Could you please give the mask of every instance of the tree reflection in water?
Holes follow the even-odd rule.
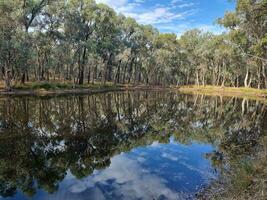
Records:
[[[267,124],[266,105],[260,102],[243,99],[184,95],[164,92],[128,92],[123,93],[112,93],[84,96],[71,96],[51,98],[36,98],[30,97],[4,98],[0,100],[0,193],[2,197],[14,196],[18,189],[28,196],[33,196],[38,188],[52,193],[58,190],[59,183],[65,178],[68,171],[79,180],[90,175],[97,169],[103,169],[109,166],[111,162],[111,158],[123,152],[127,152],[137,147],[150,145],[154,142],[169,143],[171,138],[181,144],[189,145],[194,141],[203,144],[215,145],[216,151],[206,154],[206,158],[211,160],[214,168],[219,171],[221,177],[239,171],[246,162],[265,144],[259,143],[266,136]],[[253,180],[247,179],[248,174],[245,173],[244,182],[240,183],[243,188]]]

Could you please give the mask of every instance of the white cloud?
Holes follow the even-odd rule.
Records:
[[[184,1],[182,0],[172,0],[171,3],[172,4],[176,4]]]
[[[189,17],[194,15],[199,12],[198,8],[199,4],[193,3],[189,1],[183,0],[170,0],[151,6],[146,5],[147,1],[143,0],[96,0],[97,3],[104,3],[108,5],[114,9],[117,13],[121,13],[128,17],[134,18],[138,23],[145,24],[150,24],[156,27],[162,32],[169,32],[176,33],[178,37],[182,35],[185,32],[194,28],[197,28],[202,30],[211,32],[215,34],[219,34],[226,30],[218,26],[207,24],[199,24],[195,22],[190,21]]]
[[[144,3],[146,1],[144,0],[135,0],[136,3]]]
[[[137,160],[129,159],[126,155],[122,154],[111,159],[111,163],[110,167],[100,172],[96,170],[93,175],[81,180],[78,180],[69,173],[68,174],[64,181],[64,185],[61,186],[56,194],[47,196],[47,199],[51,200],[56,199],[63,199],[67,200],[74,199],[80,200],[83,199],[106,199],[106,196],[110,196],[111,194],[104,190],[105,186],[112,188],[112,195],[124,199],[134,200],[135,199],[157,199],[165,197],[171,200],[181,199],[185,199],[185,195],[171,189],[166,186],[167,181],[143,168]],[[110,180],[115,180],[111,183]]]
[[[193,22],[181,22],[183,23],[175,24],[163,24],[158,27],[163,32],[171,32],[176,33],[179,38],[184,32],[194,29],[199,29],[205,32],[210,32],[217,35],[222,33],[226,31],[225,29],[217,25],[197,24],[199,23]]]
[[[146,24],[153,24],[168,23],[174,20],[180,19],[184,18],[184,14],[186,13],[175,13],[171,12],[168,8],[164,7],[154,8],[153,10],[142,13],[126,13],[126,15],[135,18],[139,23]]]
[[[162,157],[168,159],[172,161],[178,161],[179,157],[178,156],[174,156],[168,153],[164,153],[163,152]]]
[[[122,13],[126,16],[131,17],[137,20],[138,23],[145,24],[152,24],[152,25],[165,23],[169,23],[175,20],[180,20],[184,19],[188,16],[194,11],[192,10],[186,10],[178,12],[173,10],[174,8],[171,4],[180,2],[180,0],[175,0],[171,2],[164,5],[162,4],[156,4],[155,6],[151,7],[146,7],[142,5],[146,2],[143,0],[136,0],[132,2],[131,2],[127,0],[96,0],[97,3],[104,3],[110,6],[115,9],[118,13]],[[180,4],[181,8],[192,6],[192,2],[187,4]]]
[[[198,28],[199,29],[205,32],[211,32],[217,35],[222,33],[226,31],[226,29],[221,27],[222,26],[216,25],[208,25],[202,24],[204,25],[199,25]]]
[[[176,7],[182,8],[185,8],[194,6],[196,4],[192,3],[183,3],[185,4],[181,4]]]
[[[106,4],[115,9],[119,8],[128,4],[128,0],[96,0],[96,3],[102,3]]]
[[[151,146],[152,147],[160,147],[160,143],[158,141],[154,141]]]

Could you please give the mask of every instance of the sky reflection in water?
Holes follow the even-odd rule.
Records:
[[[106,199],[192,199],[202,186],[209,184],[211,180],[227,176],[225,167],[241,181],[247,180],[246,176],[241,178],[238,174],[239,169],[245,170],[243,164],[255,150],[266,133],[267,127],[267,114],[265,105],[259,102],[249,101],[245,99],[196,96],[159,92],[126,92],[124,93],[108,93],[95,95],[75,96],[68,96],[53,98],[34,98],[30,97],[12,98],[4,98],[0,100],[0,195],[5,199],[61,200]]]
[[[216,177],[216,174],[212,168],[209,160],[205,158],[205,154],[213,151],[213,146],[195,143],[188,145],[182,145],[174,141],[170,138],[170,144],[160,144],[157,140],[151,146],[135,148],[129,152],[118,154],[112,158],[110,166],[103,170],[95,170],[93,174],[83,179],[79,180],[69,172],[67,174],[65,178],[60,184],[58,191],[52,194],[39,190],[33,199],[40,200],[54,200],[58,199],[71,200],[98,199],[96,200],[113,199],[180,199],[191,198],[203,185],[208,183],[212,179]],[[28,199],[20,193],[12,199]]]

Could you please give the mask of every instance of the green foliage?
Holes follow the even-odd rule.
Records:
[[[229,32],[218,35],[203,32],[197,29],[186,32],[179,38],[174,34],[162,34],[156,29],[149,25],[140,25],[134,19],[118,14],[105,4],[98,4],[93,0],[60,0],[56,1],[48,0],[0,1],[0,65],[2,73],[0,78],[5,81],[6,88],[10,88],[12,81],[50,82],[51,80],[68,81],[81,85],[85,84],[85,80],[89,83],[100,82],[104,83],[111,82],[118,84],[184,85],[190,84],[239,87],[241,86],[263,88],[267,88],[267,30],[266,16],[267,4],[265,0],[254,1],[244,0],[237,0],[236,11],[226,12],[224,17],[217,20],[217,23],[227,28]],[[47,89],[51,86],[43,86]]]
[[[66,84],[56,83],[50,83],[47,82],[43,83],[32,83],[34,84],[30,87],[33,89],[43,89],[47,90],[56,89],[66,89],[71,88],[70,85]]]

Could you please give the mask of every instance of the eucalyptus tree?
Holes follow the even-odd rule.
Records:
[[[195,84],[199,85],[200,83],[199,71],[200,63],[200,59],[198,54],[197,53],[197,49],[198,51],[201,41],[201,31],[197,29],[193,29],[195,30],[191,30],[182,35],[179,42],[183,51],[186,55],[187,62],[186,63],[187,65],[183,67],[189,68],[188,69],[186,74],[187,78],[185,79],[190,79],[189,77],[191,77],[191,80],[188,82],[193,83],[195,79]]]
[[[24,83],[26,78],[29,79],[28,69],[31,63],[30,62],[32,51],[32,37],[31,39],[32,31],[29,29],[36,27],[38,23],[37,22],[37,18],[41,16],[44,9],[48,4],[52,2],[52,0],[22,0],[24,1],[19,1],[17,6],[21,7],[20,11],[20,15],[18,19],[22,24],[23,28],[24,34],[23,46],[25,47],[24,52],[24,56],[25,60],[21,65],[21,82]]]
[[[12,81],[15,76],[15,71],[14,69],[16,61],[17,51],[18,49],[16,44],[17,44],[16,38],[18,35],[18,31],[19,33],[18,27],[19,23],[17,19],[18,15],[19,9],[15,4],[19,2],[14,1],[10,2],[5,1],[1,1],[0,4],[0,59],[0,65],[2,74],[2,78],[4,79],[6,90],[10,90],[12,85]]]
[[[244,85],[247,87],[251,86],[252,79],[255,79],[259,88],[263,87],[267,87],[266,71],[267,55],[266,53],[267,49],[267,22],[267,2],[264,0],[254,1],[242,0],[238,0],[236,10],[232,12],[227,12],[223,18],[218,20],[218,23],[230,29],[230,36],[232,36],[229,41],[234,47],[239,49],[239,53],[246,61],[245,68]]]
[[[96,53],[102,58],[103,66],[102,73],[101,73],[103,83],[106,83],[107,80],[110,81],[112,80],[112,75],[113,71],[112,67],[114,58],[116,56],[119,43],[119,37],[118,20],[115,11],[104,4],[98,4],[96,10],[94,14],[96,26],[95,27],[94,39],[96,44]]]
[[[136,84],[142,82],[145,78],[147,83],[149,78],[151,74],[150,75],[151,60],[153,60],[153,48],[154,44],[153,44],[155,36],[158,35],[158,30],[149,25],[139,25],[134,19],[130,18],[123,18],[123,22],[121,26],[121,35],[120,35],[122,43],[122,47],[123,51],[121,51],[120,55],[122,63],[124,66],[122,70],[121,77],[120,79],[122,83],[132,83]]]
[[[10,89],[15,82],[20,80],[23,84],[27,80],[40,81],[59,81],[66,80],[82,85],[87,75],[88,83],[96,81],[137,84],[141,83],[166,85],[171,84],[188,84],[205,85],[210,84],[219,86],[239,86],[265,88],[267,87],[267,2],[263,0],[238,0],[236,10],[225,14],[224,18],[220,18],[217,22],[227,28],[230,31],[216,36],[196,29],[186,32],[178,40],[175,34],[160,34],[158,30],[151,26],[138,24],[135,19],[118,14],[105,4],[98,4],[93,0],[14,0],[12,1],[0,1],[0,25],[1,29],[0,36],[0,62],[2,74],[1,79],[5,80],[6,88]]]
[[[68,8],[64,10],[64,26],[65,40],[70,43],[74,52],[73,57],[74,62],[74,66],[77,66],[78,70],[77,83],[82,85],[84,82],[84,76],[85,66],[87,61],[88,55],[88,51],[90,47],[89,41],[92,36],[95,29],[96,24],[95,20],[94,13],[97,7],[95,1],[91,0],[71,0],[66,2],[66,8]]]
[[[0,5],[1,13],[1,47],[3,51],[1,51],[1,56],[2,68],[7,89],[10,89],[11,84],[12,80],[15,76],[20,76],[24,84],[28,69],[31,64],[32,43],[32,37],[33,31],[30,32],[29,29],[37,25],[35,24],[37,16],[41,13],[43,7],[47,5],[48,1],[43,0],[43,1],[24,0],[24,1],[15,0],[13,1],[1,1]]]
[[[161,82],[165,84],[175,84],[179,82],[178,72],[180,67],[179,64],[179,51],[180,51],[177,39],[177,36],[174,34],[160,34],[156,37],[155,42],[155,49],[154,56],[156,63],[156,67],[154,73],[157,73],[156,82],[158,84],[162,83]]]
[[[123,73],[123,82],[124,84],[127,78],[127,82],[130,83],[131,81],[134,65],[138,59],[137,56],[139,51],[141,47],[140,44],[140,40],[142,39],[142,35],[143,35],[141,26],[133,19],[131,18],[127,18],[125,21],[124,27],[123,28],[123,32],[125,39],[125,44],[127,48],[127,51],[125,52],[129,52],[127,63],[125,65]]]
[[[63,11],[66,7],[65,1],[61,0],[57,0],[59,1],[54,1],[47,6],[44,10],[41,18],[38,18],[38,24],[35,30],[33,35],[34,39],[34,52],[37,61],[34,67],[34,72],[38,75],[36,80],[42,81],[44,80],[49,81],[51,75],[55,77],[57,74],[60,81],[61,77],[61,74],[64,73],[66,63],[71,63],[70,58],[71,57],[68,53],[68,49],[66,43],[64,39],[63,25],[64,21],[64,15]],[[64,55],[61,50],[64,46]]]
[[[135,83],[145,82],[146,84],[150,84],[150,79],[154,79],[154,76],[157,76],[157,72],[153,72],[153,70],[155,66],[156,61],[155,60],[154,53],[156,48],[155,45],[155,41],[159,34],[159,31],[152,26],[150,25],[145,25],[143,26],[142,27],[142,37],[140,41],[141,43],[141,47],[139,51],[138,57],[139,59],[137,64],[135,67]]]

